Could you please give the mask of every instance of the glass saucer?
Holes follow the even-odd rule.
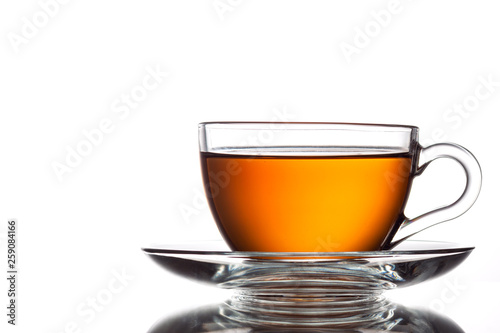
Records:
[[[389,251],[357,252],[244,252],[227,250],[227,245],[222,242],[201,242],[143,248],[144,252],[165,269],[186,278],[215,285],[222,288],[235,290],[233,296],[227,303],[233,320],[255,318],[249,314],[259,313],[257,321],[261,323],[286,325],[299,323],[308,327],[321,327],[325,325],[348,325],[354,323],[372,323],[386,320],[393,310],[382,294],[386,290],[414,285],[442,275],[452,270],[465,260],[474,248],[450,243],[425,241],[406,241]]]

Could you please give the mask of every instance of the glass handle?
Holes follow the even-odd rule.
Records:
[[[391,248],[415,234],[432,226],[455,218],[465,213],[473,204],[479,195],[482,179],[481,169],[479,163],[471,153],[466,149],[456,144],[440,143],[424,148],[419,146],[419,165],[415,175],[419,176],[431,162],[439,158],[450,158],[458,162],[464,169],[466,176],[466,186],[460,198],[451,204],[431,211],[412,219],[406,218],[395,235],[390,246]]]

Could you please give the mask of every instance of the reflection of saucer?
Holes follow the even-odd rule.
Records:
[[[236,321],[226,315],[232,311],[226,304],[220,304],[198,308],[185,313],[174,316],[170,316],[160,320],[150,328],[149,333],[168,333],[172,332],[195,333],[222,333],[285,332],[325,332],[378,333],[387,332],[438,333],[461,333],[465,332],[455,323],[447,318],[432,312],[409,308],[396,304],[391,305],[392,312],[387,320],[373,324],[362,324],[354,323],[341,327],[333,326],[316,329],[298,324],[284,326],[280,325],[267,325],[251,323],[251,314],[247,322]],[[255,313],[253,317],[259,317]]]
[[[341,324],[384,321],[393,310],[381,294],[385,290],[413,285],[444,274],[456,267],[469,255],[473,248],[440,242],[407,241],[390,251],[358,252],[321,252],[315,253],[253,252],[223,251],[227,248],[224,243],[198,243],[150,248],[144,248],[143,251],[162,267],[181,276],[235,291],[232,299],[227,303],[228,308],[247,320],[248,314],[260,312],[259,322],[281,322],[282,318],[293,316],[294,320],[301,323],[308,322],[314,327],[320,317],[322,322]],[[240,318],[233,313],[232,318]]]

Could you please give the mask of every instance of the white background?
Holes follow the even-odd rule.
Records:
[[[423,142],[433,142],[432,131],[442,132],[445,141],[457,142],[472,151],[483,166],[483,190],[474,207],[462,217],[422,233],[416,238],[451,241],[475,245],[476,249],[462,266],[445,277],[393,294],[400,303],[438,310],[456,321],[467,332],[494,331],[500,283],[498,263],[498,171],[497,132],[500,104],[500,26],[498,1],[459,1],[401,0],[382,27],[371,13],[392,8],[389,1],[265,1],[237,0],[205,1],[74,1],[25,0],[0,3],[0,192],[1,268],[6,271],[5,235],[8,218],[19,220],[19,266],[18,327],[6,325],[7,284],[4,278],[0,284],[1,325],[11,332],[63,332],[74,324],[82,332],[143,332],[164,315],[199,304],[223,299],[227,294],[165,273],[139,251],[142,245],[192,239],[215,239],[219,236],[206,205],[193,205],[201,188],[197,141],[197,123],[204,121],[235,120],[274,121],[276,112],[287,113],[292,121],[368,122],[419,125]],[[415,183],[406,214],[413,216],[458,198],[465,182],[462,170],[452,161],[437,161]],[[86,140],[83,132],[97,129],[104,118],[113,126],[79,163],[58,177],[53,164],[66,164],[68,149],[75,149]],[[116,272],[124,272],[131,278],[100,310],[84,316],[77,310],[86,308],[89,298],[104,295]],[[122,94],[140,93],[149,69],[168,73],[132,108],[123,107]],[[462,115],[446,113],[456,104],[473,103],[482,78],[496,82],[488,95]],[[367,28],[372,36],[361,44],[359,30]],[[341,47],[356,47],[356,53],[346,57]],[[188,206],[196,211],[186,218],[179,209]]]

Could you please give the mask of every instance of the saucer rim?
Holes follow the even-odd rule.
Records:
[[[243,257],[293,257],[297,258],[312,257],[369,257],[380,257],[410,255],[451,254],[465,252],[470,252],[475,249],[475,246],[464,245],[452,242],[429,240],[406,240],[404,244],[413,243],[432,243],[435,245],[440,244],[440,248],[431,249],[409,250],[396,250],[364,251],[330,252],[275,252],[253,251],[241,251],[201,250],[185,250],[175,249],[175,246],[186,245],[191,245],[203,243],[225,243],[222,241],[192,241],[174,244],[156,245],[140,248],[144,253],[150,255],[209,255],[220,256]],[[443,245],[450,247],[443,248]]]

